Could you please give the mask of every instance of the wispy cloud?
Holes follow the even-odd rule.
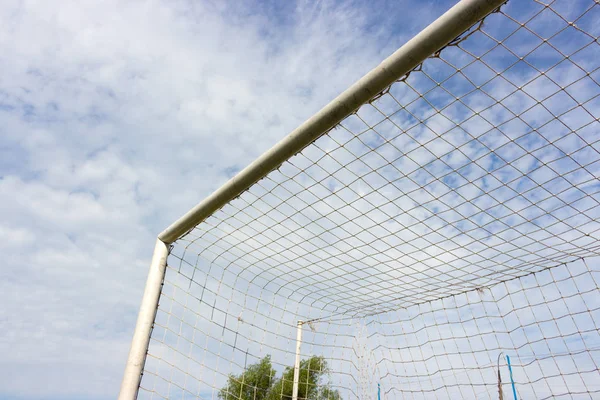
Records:
[[[264,151],[449,7],[449,3],[406,5],[326,2],[267,3],[127,1],[79,2],[6,1],[0,9],[0,199],[0,246],[3,256],[0,285],[4,307],[0,307],[1,396],[31,398],[113,398],[118,388],[145,277],[153,239],[156,233]],[[418,5],[418,14],[404,11]]]

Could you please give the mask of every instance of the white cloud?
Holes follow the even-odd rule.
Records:
[[[374,9],[361,3],[342,5],[325,2],[316,5],[300,2],[292,6],[198,2],[135,1],[61,2],[6,0],[0,8],[0,154],[5,155],[0,162],[0,250],[3,255],[0,283],[2,306],[0,310],[0,397],[49,398],[114,398],[119,385],[155,234],[303,121],[444,10],[447,4],[421,10],[417,19],[390,3]]]

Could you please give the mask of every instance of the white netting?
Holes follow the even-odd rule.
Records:
[[[320,357],[308,368],[319,369],[308,381],[308,398],[376,398],[379,383],[382,398],[499,398],[499,386],[507,399],[513,396],[505,355],[510,356],[518,398],[590,398],[600,395],[600,289],[600,239],[600,43],[600,3],[592,1],[559,1],[546,5],[536,1],[511,1],[352,115],[177,241],[171,253],[140,390],[140,398],[289,399],[289,372],[295,358],[297,321],[305,321],[301,358]],[[269,355],[272,368],[260,385],[244,371]]]

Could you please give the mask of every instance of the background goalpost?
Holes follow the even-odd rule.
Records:
[[[463,0],[158,236],[120,393],[120,400],[143,398],[248,400],[377,398],[400,399],[592,398],[600,395],[600,79],[600,5],[597,1]]]

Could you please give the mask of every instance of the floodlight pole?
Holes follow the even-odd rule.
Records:
[[[302,329],[303,321],[299,320],[297,324],[297,336],[296,351],[296,355],[294,369],[293,391],[292,396],[292,400],[298,400],[299,379],[300,371],[300,352],[302,337]]]

